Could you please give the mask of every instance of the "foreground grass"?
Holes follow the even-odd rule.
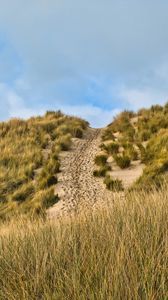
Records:
[[[105,209],[101,209],[94,213],[88,213],[60,221],[36,221],[32,222],[28,220],[12,221],[8,224],[1,224],[0,235],[0,299],[27,299],[117,299],[168,299],[168,224],[168,188],[164,187],[158,192],[154,190],[149,194],[135,192],[127,196],[125,200],[116,200],[110,204]]]

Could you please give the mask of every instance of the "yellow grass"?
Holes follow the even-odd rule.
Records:
[[[41,208],[44,209],[43,203],[35,200],[39,199],[39,190],[41,190],[41,194],[50,187],[55,185],[57,181],[56,175],[59,171],[59,152],[62,150],[68,150],[71,145],[71,141],[72,137],[79,137],[79,131],[81,138],[83,131],[87,128],[88,123],[76,117],[66,116],[59,111],[57,112],[48,112],[42,117],[35,117],[28,120],[13,119],[7,122],[1,122],[0,125],[0,194],[0,218],[10,218],[12,214],[17,212],[32,213],[36,208],[38,213]],[[49,193],[52,199],[48,199],[50,204],[54,202],[54,191],[52,196],[50,188]],[[56,196],[55,203],[57,200]]]
[[[68,219],[56,220],[41,220],[31,221],[27,219],[14,220],[9,223],[1,224],[0,235],[0,299],[14,300],[63,299],[83,300],[88,299],[108,300],[115,299],[129,299],[164,300],[168,299],[168,188],[165,184],[160,191],[153,190],[150,194],[133,192],[125,197],[127,199],[109,203],[104,209],[99,209],[95,212],[88,212]]]

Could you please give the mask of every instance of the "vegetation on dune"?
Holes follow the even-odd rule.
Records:
[[[33,117],[26,121],[18,119],[13,119],[8,122],[4,122],[0,123],[0,150],[1,154],[0,161],[0,217],[6,217],[11,214],[13,210],[18,211],[25,211],[34,210],[33,203],[35,202],[32,200],[46,188],[46,195],[51,195],[51,191],[47,189],[57,184],[57,178],[56,174],[60,171],[60,166],[59,155],[60,151],[70,150],[72,137],[83,137],[83,131],[87,128],[88,123],[78,118],[67,116],[60,112],[51,112],[46,113],[44,117]],[[28,201],[32,203],[32,207],[28,205]]]
[[[35,221],[23,219],[13,220],[7,224],[1,224],[0,233],[0,299],[34,300],[55,299],[152,299],[168,299],[168,271],[167,267],[168,261],[168,249],[167,244],[168,228],[167,224],[168,216],[168,192],[166,184],[158,192],[153,188],[150,194],[133,192],[128,194],[124,200],[120,201],[120,197],[94,213],[90,211],[72,218],[58,221]],[[37,205],[47,199],[44,190],[35,195]]]
[[[106,175],[105,180],[104,178],[104,182],[107,187],[110,191],[116,192],[123,191],[123,187],[122,182],[121,180],[111,178],[111,176],[110,175]]]
[[[108,173],[107,172],[111,171],[111,167],[110,166],[106,164],[107,165],[101,166],[99,168],[94,170],[93,175],[96,177],[106,177],[104,176]]]
[[[119,144],[116,142],[109,142],[111,143],[106,143],[105,145],[105,143],[101,145],[101,148],[106,151],[108,155],[110,155],[117,154],[119,151]]]
[[[115,138],[110,128],[108,129],[107,127],[107,129],[103,131],[102,138],[103,141],[110,140],[115,140]]]
[[[108,157],[107,154],[106,154],[102,152],[103,153],[98,154],[95,158],[95,163],[97,167],[96,168],[93,172],[93,175],[96,177],[105,177],[107,173],[107,172],[111,171],[111,167],[108,165],[107,160]]]
[[[122,169],[128,168],[130,165],[131,161],[129,157],[130,156],[127,156],[123,154],[124,155],[116,155],[115,154],[114,159],[119,167]]]
[[[107,158],[108,158],[106,154],[100,154],[96,156],[95,159],[95,164],[99,166],[104,166],[106,164],[107,160]]]
[[[168,170],[168,157],[166,154],[168,150],[168,103],[164,106],[154,105],[149,109],[142,109],[135,113],[129,111],[125,111],[119,114],[103,133],[101,148],[107,153],[108,157],[112,155],[117,164],[121,168],[128,168],[133,161],[139,160],[146,165],[143,174],[136,183],[136,187],[146,188],[153,183],[160,186],[160,181],[162,181],[162,177]],[[113,149],[115,144],[117,144],[116,153]],[[117,146],[119,151],[117,153]]]
[[[122,146],[124,149],[123,154],[124,152],[125,156],[128,156],[132,162],[133,161],[138,160],[138,152],[134,145],[132,143],[126,142],[127,143],[123,143]]]
[[[168,154],[167,156],[168,150],[168,130],[166,129],[161,129],[155,136],[150,139],[146,147],[145,152],[145,157],[144,159],[146,164],[146,168],[144,170],[143,174],[139,179],[136,184],[136,186],[143,187],[144,189],[146,181],[150,187],[154,182],[159,188],[163,178],[163,174],[167,175],[168,169]]]
[[[0,299],[18,300],[73,299],[168,299],[168,247],[167,243],[168,231],[168,156],[168,103],[164,106],[153,106],[149,109],[142,109],[137,114],[126,111],[122,113],[103,131],[101,151],[95,158],[96,168],[92,174],[96,177],[104,177],[104,183],[112,193],[110,200],[104,199],[104,206],[75,213],[69,217],[50,220],[46,216],[45,210],[59,201],[55,188],[58,174],[61,170],[60,152],[70,150],[72,138],[81,138],[89,123],[80,119],[63,115],[60,111],[56,112],[47,112],[44,117],[32,118],[26,121],[15,119],[5,123],[0,123],[0,226]],[[146,165],[143,174],[138,180],[134,187],[123,194],[123,185],[121,181],[111,176],[111,161],[118,168],[123,169],[133,165],[137,159]]]

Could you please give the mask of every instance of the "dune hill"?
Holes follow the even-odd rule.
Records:
[[[58,201],[58,197],[55,191],[55,186],[57,183],[57,175],[60,171],[60,162],[59,155],[61,151],[66,151],[71,148],[72,141],[72,137],[81,138],[88,125],[88,123],[78,118],[66,116],[59,111],[57,112],[47,112],[44,117],[34,117],[26,121],[18,119],[13,119],[8,122],[0,123],[0,208],[0,217],[3,218],[14,213],[20,212],[24,213],[39,214],[47,208]]]
[[[150,190],[154,184],[158,189],[166,179],[168,167],[168,103],[164,107],[157,105],[153,106],[149,109],[142,109],[137,112],[125,111],[118,115],[106,128],[100,129],[90,128],[88,123],[82,119],[64,115],[60,112],[48,112],[42,117],[33,117],[28,120],[13,119],[7,122],[0,122],[0,218],[4,219],[18,213],[29,214],[33,216],[44,214],[47,210],[49,217],[57,216],[91,207],[96,209],[97,203],[103,204],[119,195],[121,199],[132,189]]]
[[[102,169],[106,169],[108,171],[103,173],[108,188],[112,190],[115,189],[122,190],[123,187],[149,190],[152,185],[159,187],[167,175],[168,167],[168,103],[164,106],[156,105],[151,107],[150,109],[141,109],[136,113],[129,111],[125,111],[118,115],[110,125],[103,131],[102,138],[102,142],[100,146],[102,151],[97,159],[101,160],[105,159],[103,163],[99,162],[100,167],[95,175],[100,176]]]
[[[26,121],[15,119],[0,124],[0,263],[0,299],[14,300],[87,299],[151,299],[155,300],[168,299],[168,191],[167,171],[168,161],[167,155],[168,145],[168,105],[141,110],[137,113],[125,111],[118,115],[110,125],[102,129],[91,128],[87,122],[78,118],[66,116],[60,112],[47,112],[45,116],[32,118]]]

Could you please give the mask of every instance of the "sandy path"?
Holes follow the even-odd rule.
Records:
[[[61,154],[62,164],[62,168],[61,172],[58,177],[58,183],[56,187],[56,192],[60,198],[59,202],[48,210],[49,217],[53,217],[58,216],[61,214],[67,213],[94,206],[96,202],[101,202],[102,198],[104,201],[113,200],[113,194],[107,190],[104,184],[102,179],[96,178],[93,176],[94,164],[94,159],[98,151],[100,151],[99,146],[101,142],[101,130],[89,128],[85,134],[84,139],[73,139],[73,146],[71,151],[65,152]]]
[[[59,195],[60,201],[48,210],[48,217],[55,217],[64,215],[89,208],[93,209],[100,205],[106,205],[106,202],[121,198],[123,200],[124,196],[124,192],[119,193],[117,194],[107,190],[102,178],[93,177],[93,171],[95,167],[94,160],[96,154],[100,152],[101,136],[101,130],[90,128],[85,132],[83,139],[73,139],[73,145],[71,150],[67,152],[62,152],[60,156],[61,160],[61,172],[58,176],[58,183],[56,187],[55,193]],[[113,160],[111,164],[112,168],[112,171],[108,173],[113,177],[121,180],[125,189],[129,188],[142,174],[143,172],[144,165],[139,161],[132,162],[130,167],[124,170],[119,168]]]
[[[124,188],[126,189],[132,186],[135,181],[142,175],[143,171],[143,170],[145,166],[146,165],[142,164],[140,160],[136,161],[131,162],[131,164],[129,168],[125,169],[121,169],[115,164],[117,163],[112,163],[111,165],[112,167],[112,171],[108,173],[114,178],[121,180]]]

